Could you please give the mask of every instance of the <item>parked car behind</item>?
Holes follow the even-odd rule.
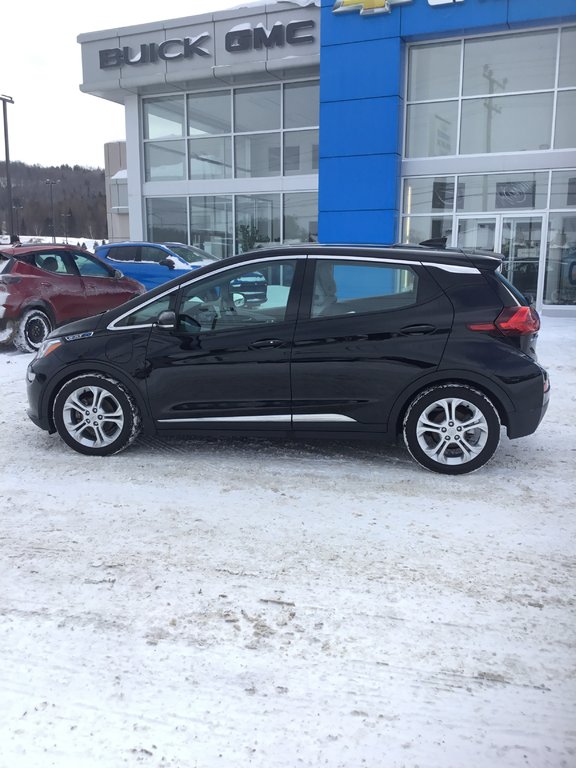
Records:
[[[461,474],[480,468],[495,453],[502,423],[511,439],[534,433],[548,406],[549,384],[547,373],[536,361],[535,345],[539,326],[538,314],[498,271],[501,259],[483,254],[413,247],[312,246],[308,244],[246,253],[186,275],[100,317],[80,321],[51,333],[27,371],[30,419],[41,428],[58,434],[72,448],[87,455],[108,455],[124,449],[142,431],[149,433],[288,436],[342,438],[365,437],[394,442],[401,434],[413,458],[424,467],[440,473]],[[255,270],[266,277],[268,289],[265,303],[248,304],[234,287]]]
[[[218,262],[219,258],[197,247],[175,242],[158,243],[126,241],[118,243],[109,243],[96,247],[95,254],[112,267],[119,268],[127,275],[139,281],[149,290],[177,277],[189,274],[193,270]],[[253,273],[245,276],[242,282],[235,287],[235,291],[243,295],[246,302],[252,304],[261,303],[266,300],[266,279],[261,273]]]
[[[22,351],[36,351],[51,330],[64,323],[96,314],[117,306],[146,292],[142,285],[103,263],[97,258],[81,249],[64,245],[21,245],[16,247],[0,249],[0,342],[12,343]]]

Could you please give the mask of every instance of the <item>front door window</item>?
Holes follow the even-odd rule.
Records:
[[[241,328],[248,328],[260,324],[268,325],[283,322],[286,318],[290,290],[295,272],[296,261],[281,261],[275,261],[268,263],[259,263],[254,266],[245,266],[234,269],[227,270],[213,278],[192,283],[183,289],[178,316],[178,331],[192,333],[222,331],[229,331]]]

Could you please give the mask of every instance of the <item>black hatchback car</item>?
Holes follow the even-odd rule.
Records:
[[[445,474],[462,474],[480,468],[495,452],[503,424],[510,439],[533,434],[548,408],[549,376],[536,360],[535,345],[540,322],[537,313],[499,273],[500,259],[487,254],[413,246],[380,247],[299,245],[245,253],[187,274],[101,315],[74,323],[52,332],[28,368],[29,416],[40,428],[57,433],[72,448],[87,455],[108,455],[126,448],[140,432],[343,438],[366,437],[393,442],[402,434],[409,452],[423,467]],[[256,270],[265,276],[268,287],[266,301],[255,306],[234,290],[240,279]]]

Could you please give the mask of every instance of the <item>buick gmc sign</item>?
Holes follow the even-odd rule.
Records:
[[[136,47],[126,46],[99,50],[99,59],[100,69],[107,69],[154,63],[161,61],[171,61],[213,56],[208,47],[211,35],[205,33],[195,37],[173,38],[159,43],[155,42],[143,43]],[[270,30],[259,24],[254,27],[247,25],[241,25],[232,29],[226,33],[224,43],[226,51],[231,53],[301,45],[316,42],[312,33],[317,23],[310,19],[285,23],[276,22]]]

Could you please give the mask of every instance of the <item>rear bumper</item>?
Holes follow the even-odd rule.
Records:
[[[541,368],[542,375],[539,386],[541,387],[541,401],[539,405],[530,409],[515,411],[508,414],[507,434],[510,439],[514,439],[532,434],[535,432],[545,415],[548,408],[550,397],[550,385],[548,373],[545,369]]]

